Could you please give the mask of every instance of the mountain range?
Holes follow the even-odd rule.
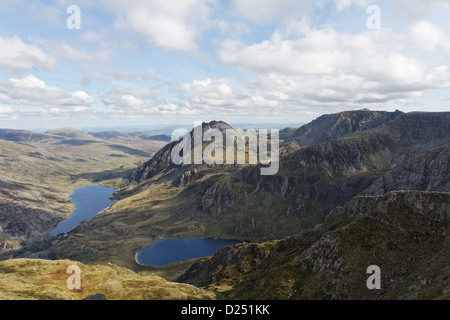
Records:
[[[40,236],[24,238],[26,245],[9,248],[7,258],[67,259],[93,265],[110,263],[140,272],[155,272],[168,280],[192,284],[221,298],[246,299],[449,299],[449,274],[450,150],[450,113],[372,111],[365,109],[324,115],[305,125],[280,130],[280,169],[276,175],[260,176],[260,165],[174,165],[170,154],[177,142],[164,141],[164,145],[150,158],[114,177],[118,202],[63,237],[51,238]],[[241,245],[221,248],[214,256],[177,263],[166,268],[158,269],[137,264],[134,254],[161,238],[188,238],[193,237],[214,237],[243,240]],[[54,145],[63,142],[82,149],[87,137],[50,134],[27,134],[5,131],[0,133],[0,139],[13,139],[19,133],[21,143],[33,141]],[[366,288],[367,266],[379,265],[382,271],[382,289],[371,291]],[[122,146],[112,148],[123,152],[130,151],[132,140],[148,138],[135,135],[122,136]],[[90,136],[110,148],[117,134],[109,132]],[[212,128],[223,131],[232,127],[221,120],[202,124],[202,132]],[[4,234],[8,235],[7,221],[0,221]],[[127,152],[137,157],[145,158],[141,152]],[[138,151],[144,145],[139,143],[133,145]],[[37,220],[38,225],[46,224]]]

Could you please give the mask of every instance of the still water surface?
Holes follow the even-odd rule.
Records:
[[[218,251],[222,247],[229,245],[234,245],[242,241],[233,240],[206,238],[194,238],[192,239],[165,239],[159,240],[137,254],[136,259],[139,264],[150,265],[157,267],[162,267],[174,262],[187,260],[193,258],[198,258],[211,255]]]
[[[87,186],[76,188],[71,196],[71,202],[75,204],[77,207],[73,212],[68,219],[61,221],[55,229],[48,234],[51,236],[55,236],[61,233],[67,233],[75,228],[84,220],[91,219],[104,209],[116,202],[116,200],[111,200],[110,198],[115,189],[98,185]]]

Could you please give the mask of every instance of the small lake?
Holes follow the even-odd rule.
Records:
[[[241,242],[236,240],[215,239],[211,238],[194,238],[192,239],[165,239],[159,240],[145,249],[137,253],[136,260],[139,264],[155,266],[156,267],[164,267],[173,262],[182,261],[193,258],[198,258],[211,255],[218,251],[222,247],[230,245],[234,245]]]
[[[91,219],[97,215],[101,211],[116,202],[118,200],[111,200],[110,198],[115,189],[98,185],[87,186],[76,188],[71,196],[71,201],[77,207],[73,212],[68,219],[61,221],[55,229],[48,234],[51,236],[55,236],[61,233],[67,233],[75,228],[84,220]]]

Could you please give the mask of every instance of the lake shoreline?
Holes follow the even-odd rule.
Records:
[[[75,208],[69,217],[59,222],[57,226],[47,234],[51,237],[57,236],[60,234],[66,234],[80,225],[81,222],[92,219],[98,214],[118,201],[112,198],[112,196],[117,190],[113,188],[101,185],[89,185],[75,188],[70,196],[71,202],[75,207]]]
[[[175,263],[182,262],[191,259],[196,259],[214,255],[221,247],[236,245],[243,242],[242,240],[230,239],[223,239],[208,237],[201,238],[191,238],[179,239],[173,238],[159,239],[148,246],[136,252],[134,256],[135,262],[140,266],[156,268],[163,268]],[[143,260],[149,261],[149,257],[151,261],[158,261],[160,262],[146,263]],[[146,254],[143,258],[139,259],[141,254]],[[174,255],[169,256],[171,251]],[[182,247],[177,249],[176,245]],[[204,254],[199,253],[201,250]],[[158,251],[158,247],[162,247]],[[184,253],[180,256],[180,252]]]

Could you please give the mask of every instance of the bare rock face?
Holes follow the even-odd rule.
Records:
[[[6,259],[16,250],[20,249],[24,244],[41,239],[43,234],[55,227],[55,221],[59,220],[54,213],[35,208],[33,208],[17,203],[0,201],[0,260]]]
[[[433,150],[427,153],[418,155],[408,159],[391,170],[387,171],[384,175],[375,181],[363,194],[376,195],[380,195],[393,190],[413,190],[436,191],[450,191],[450,145]]]
[[[352,133],[371,129],[387,123],[403,113],[399,111],[391,112],[365,110],[363,110],[340,112],[340,113],[324,115],[314,120],[310,123],[299,128],[294,134],[294,138],[300,146],[306,146],[334,139],[345,137]]]
[[[18,204],[10,203],[1,201],[0,204],[0,227],[3,233],[11,237],[32,240],[42,237],[42,232],[47,229],[49,225],[53,226],[56,217],[55,214],[38,209],[25,207]]]
[[[178,170],[183,166],[176,165],[172,162],[171,155],[172,150],[178,143],[178,141],[173,141],[165,146],[154,155],[152,159],[143,164],[133,171],[128,178],[129,182],[132,184],[138,184],[146,180],[150,179],[156,175],[162,173],[173,173],[173,168]],[[202,123],[202,134],[206,131],[210,129],[217,129],[224,133],[226,129],[232,129],[227,123],[220,121],[213,121],[209,123]],[[190,133],[193,146],[194,134],[194,128]]]
[[[198,170],[196,168],[189,170],[181,173],[181,175],[173,181],[173,184],[172,184],[174,187],[185,186],[191,182],[195,180],[198,175]]]
[[[175,166],[171,160],[171,152],[177,143],[178,142],[171,142],[158,151],[153,157],[152,159],[146,162],[133,171],[128,178],[132,184],[139,184],[139,183],[149,179],[161,172],[167,171]]]

